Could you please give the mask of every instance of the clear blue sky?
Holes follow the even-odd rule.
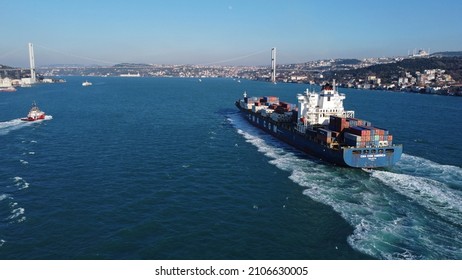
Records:
[[[357,58],[407,55],[409,50],[420,48],[432,51],[462,51],[462,1],[450,0],[429,1],[405,0],[362,1],[356,0],[190,0],[114,0],[110,1],[92,0],[32,0],[10,1],[3,0],[0,4],[0,64],[15,66],[28,66],[27,42],[33,42],[37,65],[78,63],[108,65],[123,62],[139,62],[161,64],[270,65],[270,48],[278,47],[278,63],[294,63],[329,58]]]

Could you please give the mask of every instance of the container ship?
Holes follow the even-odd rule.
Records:
[[[356,118],[353,111],[344,110],[343,103],[345,95],[337,91],[335,85],[325,84],[319,92],[306,90],[303,94],[297,94],[298,105],[280,101],[278,97],[273,96],[255,97],[248,97],[244,91],[244,98],[235,102],[235,104],[250,123],[281,140],[308,154],[336,165],[355,168],[384,168],[393,166],[401,158],[403,146],[394,144],[392,134],[386,129],[373,126],[371,122]]]

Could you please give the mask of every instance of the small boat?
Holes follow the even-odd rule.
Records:
[[[0,92],[14,92],[18,90],[14,87],[12,86],[11,86],[7,87],[0,87]]]
[[[21,118],[22,121],[34,121],[41,120],[45,119],[45,112],[41,111],[38,107],[34,101],[32,104],[32,106],[26,118]]]
[[[93,84],[90,82],[86,81],[82,83],[82,86],[90,86]]]

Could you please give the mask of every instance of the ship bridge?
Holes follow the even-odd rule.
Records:
[[[346,95],[338,93],[334,84],[334,86],[328,84],[322,87],[321,92],[311,92],[307,89],[303,94],[297,94],[298,104],[298,125],[303,126],[320,124],[321,125],[328,125],[329,123],[330,116],[349,117],[354,117],[354,111],[345,111],[343,105],[343,101]]]

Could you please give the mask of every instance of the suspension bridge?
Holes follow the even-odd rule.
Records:
[[[261,56],[270,50],[267,49],[256,51],[247,54],[220,60],[192,65],[187,64],[183,65],[162,65],[139,63],[117,63],[89,57],[85,56],[71,54],[40,45],[36,45],[41,49],[64,56],[77,58],[83,60],[94,62],[106,65],[107,66],[87,66],[41,67],[40,72],[46,76],[66,75],[106,75],[110,73],[117,76],[132,72],[136,74],[136,71],[142,72],[142,76],[156,76],[155,72],[166,72],[161,70],[171,68],[169,73],[165,74],[166,76],[170,75],[175,76],[182,73],[174,70],[185,68],[191,68],[189,73],[202,73],[197,75],[203,75],[209,71],[215,71],[214,74],[219,72],[210,69],[219,68],[233,68],[230,66],[218,66],[228,63],[247,59],[251,57]],[[301,73],[320,72],[316,70],[290,66],[296,64],[277,64],[276,57],[276,48],[271,48],[271,57],[270,55],[271,66],[262,66],[255,68],[256,73],[251,78],[266,78],[275,84],[277,77],[281,78],[281,74],[288,77],[287,73]],[[0,68],[0,78],[5,77],[15,77],[18,79],[26,79],[21,82],[28,84],[32,84],[37,82],[35,60],[34,45],[29,42],[29,68],[14,67],[8,68]],[[252,66],[234,66],[243,71],[252,71]],[[194,69],[208,69],[202,72]],[[227,73],[220,76],[228,76],[233,75]],[[283,59],[287,59],[283,53]],[[4,53],[0,58],[5,57]],[[102,71],[107,71],[106,74]],[[99,71],[94,69],[101,69]]]

